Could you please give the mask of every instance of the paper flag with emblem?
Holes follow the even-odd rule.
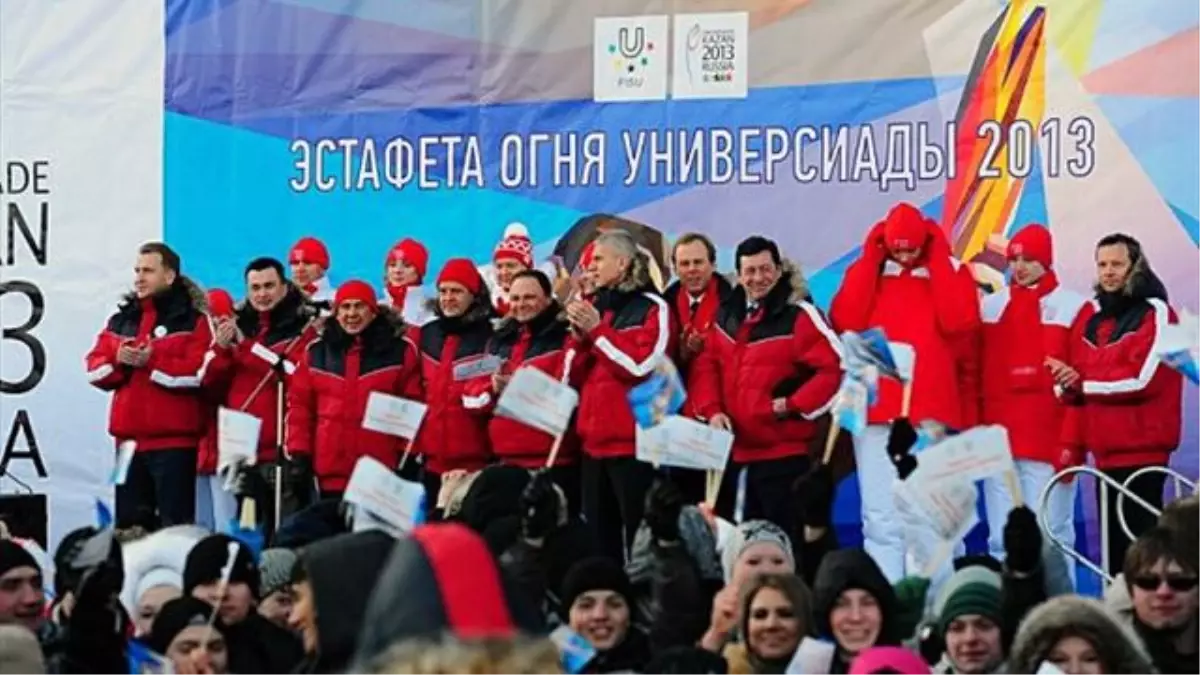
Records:
[[[676,367],[670,359],[662,358],[648,378],[630,390],[628,394],[628,400],[638,425],[644,429],[652,428],[668,417],[679,412],[687,398],[682,380]]]
[[[1179,316],[1179,323],[1167,324],[1157,342],[1156,352],[1164,363],[1182,374],[1193,383],[1200,384],[1200,368],[1197,364],[1200,360],[1200,319],[1195,315],[1185,311]]]

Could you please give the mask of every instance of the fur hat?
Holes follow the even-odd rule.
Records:
[[[1057,643],[1065,637],[1079,637],[1088,641],[1097,652],[1106,673],[1153,673],[1155,669],[1140,639],[1120,622],[1103,604],[1094,599],[1071,595],[1056,596],[1033,609],[1022,622],[1013,644],[1008,663],[1010,673],[1035,673]]]

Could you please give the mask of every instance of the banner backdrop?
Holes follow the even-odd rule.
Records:
[[[68,18],[66,27],[121,25],[111,53],[145,55],[140,67],[161,69],[162,118],[109,119],[110,102],[79,101],[49,85],[20,87],[29,110],[63,106],[57,117],[26,118],[18,159],[37,158],[36,141],[78,157],[90,181],[61,208],[89,208],[89,228],[70,233],[77,262],[48,272],[28,261],[21,270],[95,302],[69,319],[82,332],[49,352],[53,363],[76,365],[90,333],[122,287],[133,242],[155,234],[160,184],[166,240],[182,252],[187,272],[205,284],[240,290],[242,264],[257,254],[283,255],[299,236],[317,235],[332,251],[332,278],[382,281],[384,255],[394,241],[409,235],[429,246],[431,277],[447,257],[467,255],[485,266],[507,223],[524,222],[545,259],[563,233],[590,214],[609,213],[652,227],[668,239],[695,229],[715,239],[726,271],[736,242],[754,232],[775,238],[807,274],[818,303],[825,307],[868,229],[897,201],[908,200],[939,221],[982,280],[1003,283],[1005,240],[1029,222],[1047,222],[1055,235],[1060,278],[1081,291],[1091,285],[1093,243],[1118,229],[1139,237],[1176,306],[1197,310],[1200,120],[1197,55],[1200,8],[1177,0],[615,0],[548,2],[506,0],[165,0],[164,22],[123,22]],[[81,38],[56,25],[54,52],[7,44],[4,59],[62,71],[82,80],[98,60],[100,35]],[[1196,387],[1188,387],[1185,444],[1175,463],[1192,477],[1197,473]],[[49,380],[40,389],[98,407],[77,370]],[[86,425],[64,432],[63,464],[103,429],[89,407]],[[850,534],[857,516],[857,489],[848,483],[836,513]],[[22,22],[37,20],[68,3],[20,0]],[[145,210],[100,208],[120,201],[113,191],[135,193]],[[132,71],[120,70],[104,79],[104,92],[129,89],[115,84]],[[130,0],[105,13],[158,3]],[[51,54],[81,68],[72,71],[48,60]],[[152,56],[165,34],[165,60]],[[4,101],[18,84],[4,77]],[[5,342],[5,357],[23,347]]]

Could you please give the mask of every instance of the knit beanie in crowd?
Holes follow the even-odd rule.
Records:
[[[950,623],[961,616],[972,615],[979,615],[990,619],[999,625],[1001,618],[1001,577],[993,571],[981,566],[971,566],[960,570],[950,577],[942,589],[934,609],[937,619],[939,632],[944,635]]]
[[[373,311],[377,311],[377,296],[371,285],[364,281],[355,279],[342,283],[336,291],[333,304],[335,308],[342,303],[353,300],[361,302]]]
[[[527,268],[533,268],[533,244],[526,226],[515,221],[507,226],[501,240],[494,249],[493,262],[498,262],[502,260],[513,260]]]
[[[464,287],[473,295],[478,295],[483,285],[483,280],[474,264],[471,260],[463,258],[454,258],[446,262],[438,277],[437,282],[439,286],[444,283],[456,283]]]
[[[242,583],[247,584],[256,598],[260,588],[259,571],[250,549],[243,544],[225,534],[213,534],[198,542],[188,554],[183,575],[183,594],[189,597],[197,586],[220,581],[222,569],[228,561],[229,545],[233,542],[238,548],[229,580],[229,584]]]
[[[423,282],[427,272],[429,254],[425,246],[416,240],[409,238],[405,238],[392,247],[388,255],[387,262],[402,261],[415,268],[419,279]]]
[[[162,605],[153,622],[149,634],[145,639],[146,645],[160,654],[166,654],[170,644],[178,634],[187,628],[195,626],[202,627],[207,625],[215,608],[203,601],[189,596],[183,596],[169,601]],[[214,630],[222,633],[226,630],[220,619],[216,618],[213,622]]]
[[[884,222],[884,236],[887,247],[892,250],[916,250],[923,246],[929,234],[929,229],[927,221],[919,210],[911,204],[902,202],[894,206],[888,213]]]
[[[313,237],[305,237],[298,240],[289,253],[289,263],[315,263],[327,271],[330,267],[331,259],[327,248],[321,241]]]
[[[40,572],[41,568],[34,556],[18,543],[10,539],[0,539],[0,577],[15,569],[22,567],[30,567]]]
[[[259,567],[260,584],[259,589],[259,597],[264,599],[290,585],[294,566],[297,560],[297,556],[295,552],[289,549],[281,548],[271,548],[263,551],[260,556]]]
[[[1052,237],[1048,229],[1039,224],[1030,224],[1021,229],[1009,242],[1006,253],[1007,259],[1011,260],[1019,256],[1029,260],[1039,262],[1045,269],[1050,269],[1052,265],[1053,253]]]
[[[722,551],[722,564],[726,583],[732,581],[734,568],[737,562],[745,551],[753,545],[761,543],[768,543],[776,545],[783,553],[786,560],[794,567],[795,562],[790,537],[780,528],[767,520],[752,520],[741,523],[731,534]]]
[[[615,561],[607,557],[596,556],[580,560],[565,574],[562,584],[562,593],[560,606],[564,619],[568,617],[571,606],[578,597],[590,591],[612,591],[622,596],[631,607],[633,606],[633,596],[631,583],[623,567]]]

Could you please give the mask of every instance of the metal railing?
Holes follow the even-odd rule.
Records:
[[[1183,497],[1183,489],[1186,485],[1194,494],[1197,490],[1196,484],[1175,470],[1162,466],[1147,466],[1131,474],[1125,481],[1117,497],[1116,505],[1118,522],[1127,537],[1132,541],[1136,539],[1138,535],[1133,533],[1127,522],[1124,508],[1126,495],[1133,494],[1131,486],[1135,480],[1141,476],[1153,473],[1162,473],[1173,479],[1175,484],[1175,498]],[[1143,503],[1144,507],[1156,516],[1161,516],[1161,510],[1147,504]]]

